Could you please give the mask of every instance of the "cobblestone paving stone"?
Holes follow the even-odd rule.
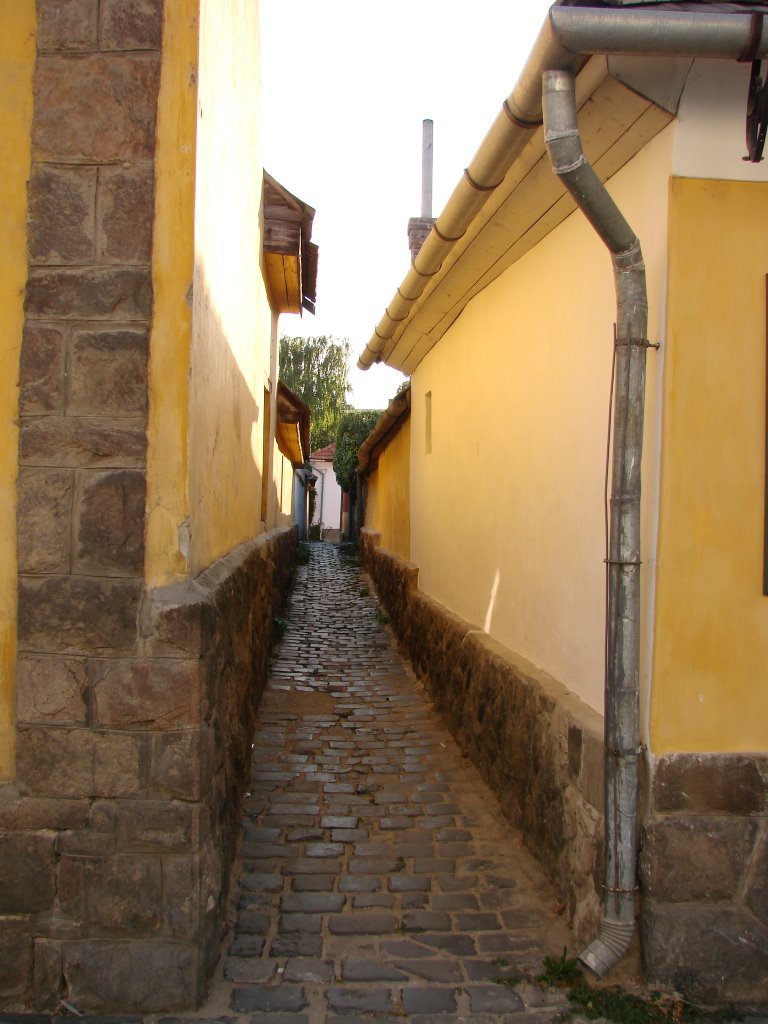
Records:
[[[242,843],[232,902],[232,934],[206,1004],[194,1014],[145,1018],[171,1024],[187,1021],[245,1021],[249,1024],[501,1024],[550,1024],[567,1008],[562,994],[543,991],[530,980],[541,968],[541,958],[570,944],[570,935],[556,911],[555,894],[475,771],[457,748],[378,618],[376,604],[360,566],[330,544],[312,544],[310,564],[298,570],[285,637],[277,649],[254,740],[252,784],[244,806]]]
[[[222,971],[230,985],[228,1014],[249,1014],[250,1024],[371,1024],[394,1021],[451,1024],[467,1018],[478,1024],[556,1020],[564,1008],[564,999],[524,980],[540,970],[542,957],[569,944],[569,934],[557,912],[555,895],[480,779],[458,750],[378,619],[376,604],[360,567],[329,544],[312,544],[310,566],[299,569],[286,633],[275,658],[254,741],[253,783],[244,807],[243,836],[232,941]]]

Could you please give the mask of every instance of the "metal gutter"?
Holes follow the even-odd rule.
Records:
[[[463,175],[358,360],[358,367],[364,370],[382,358],[383,351],[421,297],[430,279],[439,273],[444,260],[508,172],[542,120],[542,74],[548,70],[564,70],[576,74],[592,54],[615,55],[706,57],[739,60],[763,59],[768,55],[768,25],[759,13],[722,13],[637,9],[555,7],[551,8],[515,87]]]

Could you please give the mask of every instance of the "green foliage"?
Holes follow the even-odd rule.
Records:
[[[311,410],[311,446],[314,451],[333,442],[340,419],[348,407],[346,398],[350,387],[348,376],[348,362],[350,354],[350,346],[347,339],[339,340],[324,336],[308,338],[282,336],[280,340],[279,377]]]
[[[666,996],[654,991],[648,999],[629,993],[619,985],[593,989],[582,976],[569,993],[572,1009],[591,1020],[605,1018],[618,1024],[721,1024],[725,1021],[740,1020],[739,1016],[731,1012],[718,1011],[709,1013],[677,996]]]
[[[288,626],[287,619],[276,614],[273,619],[273,643],[277,644],[283,639]]]
[[[310,560],[310,549],[308,544],[304,542],[299,542],[297,546],[296,555],[296,565],[303,566],[308,564]]]
[[[348,492],[353,488],[358,459],[358,451],[363,442],[371,432],[381,414],[382,410],[348,410],[341,418],[336,436],[336,454],[333,464],[336,477],[342,490]]]
[[[380,608],[376,609],[376,616],[377,620],[380,624],[385,625],[389,623],[390,619],[388,613]]]
[[[570,985],[582,979],[582,973],[576,958],[568,958],[566,948],[563,948],[561,956],[557,957],[550,955],[546,956],[543,961],[544,971],[535,979],[542,985],[548,987],[562,987]]]
[[[592,1020],[603,1019],[620,1024],[723,1024],[727,1021],[736,1021],[742,1019],[731,1011],[707,1012],[676,995],[667,996],[654,991],[648,998],[628,992],[620,985],[593,987],[587,980],[575,959],[568,958],[564,948],[561,957],[548,956],[543,960],[544,970],[535,980],[545,987],[567,987],[572,1013]]]
[[[494,979],[493,978],[494,984],[510,988],[514,988],[524,980],[522,975],[518,974],[513,974],[506,976],[500,976]]]
[[[357,566],[362,564],[362,561],[358,543],[355,541],[350,542],[346,541],[339,544],[338,549],[340,558],[345,566]]]

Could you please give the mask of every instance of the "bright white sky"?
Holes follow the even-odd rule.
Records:
[[[433,214],[437,217],[515,83],[552,0],[391,0],[376,4],[362,0],[261,0],[263,132],[263,165],[286,188],[316,209],[313,238],[320,246],[317,313],[281,317],[280,333],[296,336],[331,335],[351,341],[351,403],[358,408],[383,408],[403,378],[398,372],[377,364],[365,373],[356,369],[356,360],[409,267],[407,224],[409,217],[420,216],[422,119],[434,119],[434,165]]]

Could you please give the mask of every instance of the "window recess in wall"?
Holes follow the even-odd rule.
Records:
[[[425,395],[425,454],[431,454],[432,450],[432,394],[429,390]]]
[[[764,486],[765,490],[764,505],[764,549],[763,572],[763,594],[768,596],[768,273],[765,277],[766,299],[766,407],[765,411],[766,435],[764,458]]]

